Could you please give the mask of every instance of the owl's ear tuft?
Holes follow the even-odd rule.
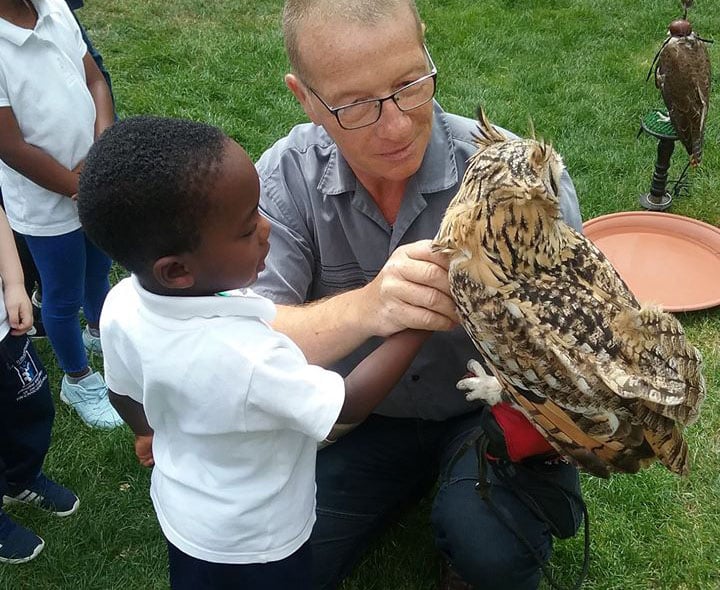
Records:
[[[473,134],[473,138],[478,147],[481,148],[489,146],[495,143],[507,141],[508,138],[494,127],[487,117],[483,108],[479,105],[477,112],[478,123],[477,132]]]
[[[545,166],[546,166],[550,158],[552,151],[551,145],[544,142],[538,142],[529,150],[528,157],[529,162],[535,171],[539,171]]]

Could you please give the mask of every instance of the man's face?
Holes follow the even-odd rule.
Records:
[[[331,107],[343,106],[358,101],[385,96],[429,73],[430,67],[409,11],[404,9],[396,18],[391,18],[378,26],[369,27],[335,21],[318,24],[309,23],[303,26],[300,46],[306,82]],[[312,93],[306,90],[298,97],[311,120],[324,127],[336,143],[353,170],[365,184],[406,180],[419,169],[430,137],[433,114],[432,101],[411,111],[401,112],[392,100],[383,102],[381,118],[370,126],[353,130],[342,129],[335,118]]]

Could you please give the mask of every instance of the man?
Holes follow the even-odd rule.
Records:
[[[435,331],[393,393],[369,419],[319,453],[317,464],[317,522],[312,536],[316,588],[334,588],[358,560],[371,537],[380,531],[395,511],[426,493],[441,474],[432,516],[437,545],[452,566],[443,582],[447,588],[536,589],[540,578],[539,562],[549,559],[552,543],[550,527],[528,504],[538,503],[559,536],[573,535],[581,521],[577,471],[562,461],[536,461],[532,471],[518,468],[511,485],[500,484],[496,464],[491,462],[492,506],[477,495],[478,465],[474,450],[467,452],[463,443],[477,432],[483,413],[480,405],[468,403],[454,387],[476,350],[458,324],[447,281],[447,261],[429,248],[446,207],[460,185],[467,158],[476,150],[472,140],[473,121],[444,113],[434,99],[436,69],[423,43],[423,28],[412,0],[286,0],[284,12],[285,43],[293,71],[284,80],[312,122],[295,128],[262,156],[257,165],[262,183],[261,208],[272,224],[270,253],[256,289],[279,304],[275,327],[293,337],[310,361],[346,373],[386,336],[408,327]],[[565,174],[561,198],[565,220],[579,229],[581,223],[573,186]],[[524,489],[531,500],[522,500],[512,487]],[[510,526],[492,508],[510,516]],[[519,541],[518,534],[528,540],[532,550]]]

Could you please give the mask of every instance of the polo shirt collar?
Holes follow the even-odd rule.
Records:
[[[20,27],[10,23],[3,19],[0,19],[0,37],[4,38],[18,46],[22,46],[25,42],[35,31]],[[38,18],[35,29],[48,14],[60,12],[60,8],[46,0],[32,0],[38,14]]]
[[[447,122],[444,117],[444,111],[437,102],[433,101],[434,110],[433,115],[433,122],[430,139],[420,168],[414,178],[418,191],[423,194],[427,194],[445,190],[457,184],[458,180],[458,170],[452,136]],[[351,168],[334,143],[333,147],[317,187],[322,194],[337,195],[355,191],[357,187],[357,180]]]
[[[219,295],[204,296],[178,297],[158,295],[148,291],[141,286],[136,276],[131,275],[132,284],[140,299],[143,306],[153,313],[161,316],[179,320],[185,320],[193,318],[235,317],[244,316],[255,318],[270,322],[275,318],[276,312],[275,306],[270,300],[255,293],[250,289],[239,289]]]

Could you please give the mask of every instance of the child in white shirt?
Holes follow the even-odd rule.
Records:
[[[169,550],[172,589],[234,588],[259,589],[311,588],[309,537],[315,520],[315,457],[317,444],[328,436],[336,422],[353,423],[363,420],[400,379],[428,333],[408,331],[391,337],[346,378],[308,363],[299,348],[286,336],[271,329],[275,304],[248,289],[264,266],[269,244],[270,223],[258,211],[259,183],[255,168],[241,147],[212,126],[175,119],[139,117],[120,122],[105,132],[91,150],[81,177],[78,201],[80,217],[87,234],[102,249],[134,273],[110,290],[100,319],[110,400],[136,434],[136,453],[143,464],[154,464],[151,495]]]
[[[108,86],[84,43],[78,24],[64,0],[0,0],[0,180],[6,212],[11,228],[24,238],[39,272],[43,288],[42,311],[43,325],[64,374],[60,387],[60,398],[75,409],[85,423],[92,427],[111,429],[123,423],[108,401],[106,384],[100,374],[92,371],[88,361],[88,352],[101,353],[98,325],[101,308],[110,286],[108,276],[112,261],[88,240],[81,229],[74,197],[77,192],[79,173],[88,150],[95,137],[114,121],[113,105]],[[81,332],[79,317],[81,307],[88,324]]]

